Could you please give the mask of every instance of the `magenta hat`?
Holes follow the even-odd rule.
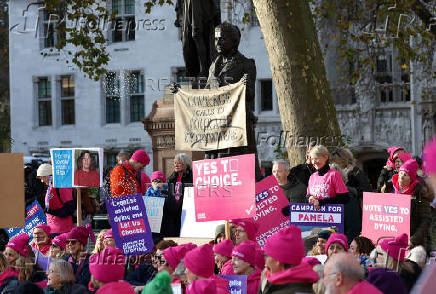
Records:
[[[217,244],[214,245],[213,248],[214,253],[219,254],[226,257],[231,258],[232,256],[232,251],[234,247],[233,243],[230,239],[226,239],[221,242]]]
[[[114,238],[113,236],[113,232],[112,229],[110,229],[104,234],[103,239]]]
[[[329,252],[328,251],[329,246],[333,243],[338,243],[344,247],[345,251],[348,251],[348,241],[347,237],[343,234],[337,233],[332,233],[326,243],[325,248],[325,252]]]
[[[249,239],[253,241],[255,241],[256,235],[258,228],[256,224],[251,220],[247,219],[235,219],[230,222],[234,224],[234,225],[242,227],[247,234]]]
[[[51,240],[51,243],[59,247],[63,250],[67,249],[66,248],[67,233],[64,233],[55,237]]]
[[[33,230],[37,229],[38,228],[43,230],[48,237],[50,237],[51,227],[46,224],[40,224],[36,226]]]
[[[10,240],[6,246],[14,250],[20,254],[22,256],[27,257],[28,255],[29,237],[27,234],[23,233],[16,236]]]
[[[317,258],[313,257],[308,256],[310,257],[304,257],[301,262],[302,263],[306,263],[312,266],[313,267],[319,264],[320,264],[320,262]]]
[[[209,279],[205,280],[196,280],[186,287],[186,293],[189,294],[216,294],[217,292],[217,288],[216,281],[212,279]]]
[[[424,149],[423,156],[424,166],[423,164],[424,170],[424,171],[427,175],[434,174],[436,173],[436,135],[434,139],[434,140],[428,143],[427,144]]]
[[[123,280],[125,271],[125,267],[124,267],[126,259],[124,255],[122,250],[108,246],[101,252],[92,255],[89,260],[89,269],[94,278],[100,282],[107,283],[116,281]]]
[[[188,247],[187,247],[183,245],[178,245],[180,246],[169,247],[166,249],[162,251],[162,253],[165,259],[169,266],[171,266],[174,270],[178,266],[180,262],[184,257],[187,252]]]
[[[410,153],[402,152],[404,153],[400,153],[396,158],[400,159],[403,163],[403,164],[407,161],[411,159],[412,159],[412,155]]]
[[[166,181],[166,176],[160,171],[155,171],[152,173],[152,177],[151,181],[158,180],[160,180],[165,183]]]
[[[401,262],[405,259],[405,252],[408,245],[408,238],[407,234],[403,233],[395,238],[386,239],[382,240],[379,244],[382,249],[390,256],[394,259]]]
[[[419,168],[419,166],[416,160],[411,159],[403,163],[403,165],[399,168],[399,172],[402,171],[406,173],[407,173],[411,180],[411,184],[412,183],[416,180],[417,172]]]
[[[242,243],[236,246],[235,247],[232,252],[232,257],[236,257],[248,263],[254,268],[256,265],[256,249],[254,244],[250,242],[242,242]]]
[[[150,161],[150,159],[148,155],[145,150],[136,150],[131,157],[131,159],[135,160],[137,162],[141,163],[145,165],[148,165]]]
[[[78,227],[74,227],[67,235],[67,240],[70,239],[77,240],[84,246],[86,246],[88,241],[88,237],[90,237],[93,242],[95,242],[95,237],[90,225],[88,224],[89,225]]]
[[[186,247],[186,252],[188,252],[198,247],[197,245],[190,242],[190,243],[183,244],[181,245]]]
[[[404,150],[404,148],[402,147],[389,147],[391,148],[387,148],[388,153],[390,154],[386,164],[390,167],[393,168],[395,168],[393,154],[394,156],[394,153],[400,150]]]
[[[135,292],[133,288],[128,282],[122,281],[114,281],[116,282],[111,282],[104,285],[99,288],[95,294],[135,294]]]
[[[210,244],[205,244],[198,247],[186,253],[184,259],[184,263],[185,267],[189,269],[193,273],[198,276],[205,278],[211,277],[214,273],[215,263],[214,259],[214,255],[212,247]]]
[[[301,229],[295,226],[291,226],[283,229],[277,232],[267,239],[264,249],[265,254],[271,257],[284,264],[294,265],[298,265],[301,261],[305,254],[305,250],[301,235]]]
[[[256,250],[256,268],[262,271],[263,270],[265,266],[265,262],[264,251],[262,249],[258,248]]]

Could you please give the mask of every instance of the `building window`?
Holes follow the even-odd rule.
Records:
[[[260,105],[261,107],[261,111],[272,111],[273,109],[273,97],[272,80],[270,79],[266,79],[264,80],[260,80],[261,101]]]
[[[112,28],[112,42],[123,42],[135,40],[135,29],[136,25],[135,20],[135,0],[112,0],[112,11],[116,13],[114,24]]]
[[[120,123],[120,82],[119,78],[115,72],[110,72],[106,74],[105,81],[105,85],[106,107],[106,124],[116,123]]]
[[[65,34],[66,22],[65,22],[63,9],[58,9],[56,13],[50,13],[46,10],[42,8],[40,18],[42,22],[40,26],[40,41],[41,49],[50,48],[54,47],[60,43],[61,39],[65,39]]]
[[[75,124],[75,107],[74,98],[75,94],[74,89],[74,81],[73,76],[69,75],[67,76],[61,76],[60,84],[61,92],[61,109],[62,121],[62,125],[66,125]]]
[[[47,126],[52,125],[51,101],[51,83],[50,79],[46,77],[38,78],[37,86],[38,90],[38,116],[39,126]]]
[[[378,55],[376,59],[376,71],[375,76],[377,91],[377,98],[380,103],[401,102],[405,102],[410,101],[410,76],[408,70],[408,66],[405,62],[399,61],[395,49]]]
[[[128,80],[129,87],[130,103],[130,122],[137,122],[144,118],[144,77],[142,73],[138,71],[130,72]]]

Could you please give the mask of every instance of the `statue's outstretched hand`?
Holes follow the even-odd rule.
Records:
[[[173,82],[169,84],[169,88],[172,94],[176,94],[180,88],[180,84]]]

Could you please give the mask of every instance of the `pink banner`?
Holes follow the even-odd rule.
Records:
[[[256,184],[256,214],[252,219],[258,224],[258,231],[256,236],[256,240],[262,249],[267,239],[274,233],[284,227],[289,226],[289,218],[283,215],[281,211],[285,207],[290,205],[283,191],[278,184],[274,176],[269,176]]]
[[[375,243],[377,242],[380,237],[395,237],[405,232],[410,238],[410,208],[411,204],[410,195],[382,193],[374,193],[364,192],[363,203],[362,231],[362,235],[370,239]]]
[[[194,161],[193,166],[194,196],[195,204],[196,221],[201,222],[221,220],[228,220],[238,218],[247,218],[252,217],[256,214],[255,203],[255,158],[254,154],[247,154],[238,156],[209,160]]]

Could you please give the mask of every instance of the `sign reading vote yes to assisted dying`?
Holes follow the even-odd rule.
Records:
[[[255,157],[253,153],[244,155],[208,160],[194,161],[193,166],[194,196],[195,203],[196,221],[198,222],[233,219],[238,218],[247,218],[255,216],[256,211],[255,202]]]

